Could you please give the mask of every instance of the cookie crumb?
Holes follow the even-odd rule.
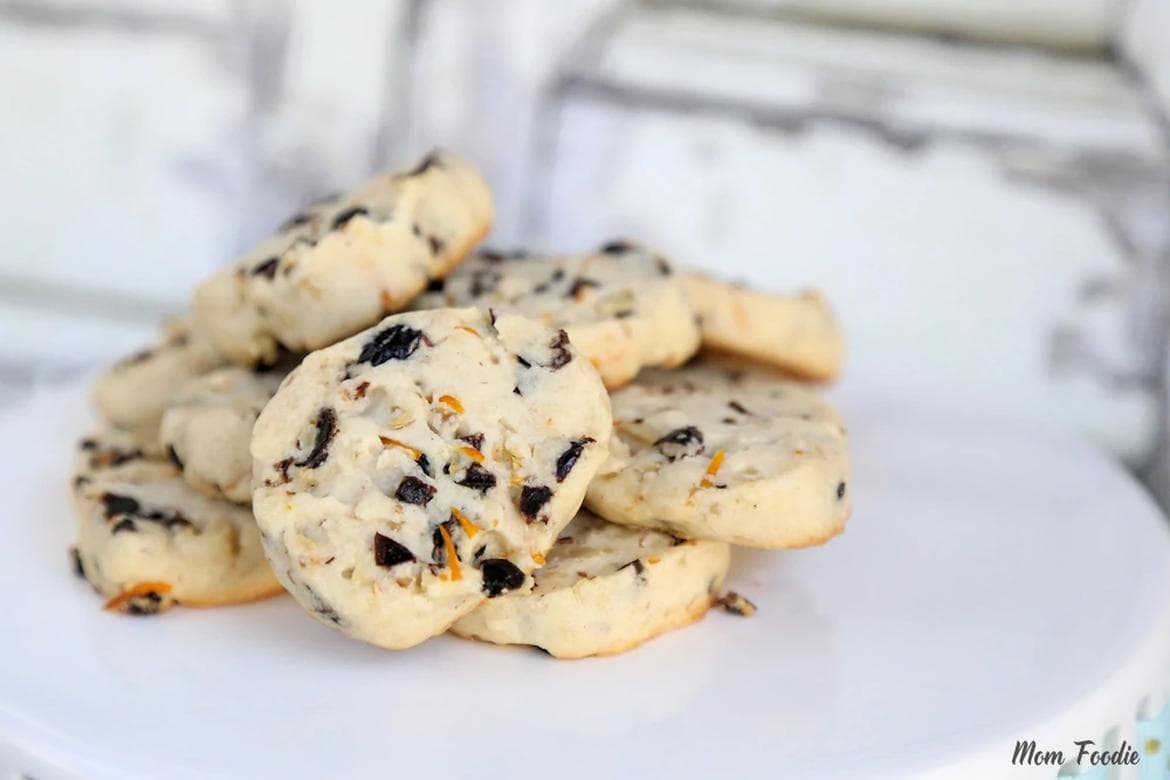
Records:
[[[733,591],[728,591],[717,603],[726,611],[730,613],[745,617],[751,617],[757,610],[756,605],[745,597]]]

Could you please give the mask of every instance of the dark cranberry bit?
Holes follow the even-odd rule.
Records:
[[[540,294],[547,292],[551,287],[563,280],[565,273],[563,269],[557,268],[551,275],[549,279],[534,287],[534,292]]]
[[[569,339],[567,333],[563,329],[558,331],[557,336],[550,342],[549,346],[553,353],[551,362],[547,367],[553,370],[558,370],[571,361],[572,356],[568,349]]]
[[[493,269],[477,269],[472,273],[469,293],[473,298],[477,298],[494,291],[498,287],[503,275]]]
[[[316,427],[316,436],[312,450],[305,459],[295,464],[300,467],[307,468],[317,468],[325,462],[328,456],[328,447],[338,430],[336,414],[332,408],[327,407],[320,410],[315,423]]]
[[[379,533],[375,533],[374,540],[374,555],[376,564],[385,567],[392,567],[402,563],[411,562],[416,560],[415,556],[404,546],[390,538]]]
[[[343,228],[348,222],[358,216],[368,216],[369,212],[366,208],[360,206],[356,206],[344,210],[338,213],[335,217],[331,225],[331,229],[335,230]]]
[[[433,477],[434,473],[429,459],[425,453],[420,453],[415,462],[426,476]]]
[[[281,478],[281,482],[278,484],[284,484],[289,482],[291,478],[289,474],[289,469],[293,464],[294,458],[289,457],[274,464],[274,469],[277,471]]]
[[[600,249],[601,252],[607,254],[623,254],[635,248],[631,242],[624,240],[614,240],[603,245]]]
[[[252,276],[262,276],[270,281],[274,279],[278,270],[279,258],[274,256],[265,260],[253,268],[251,272]]]
[[[168,445],[167,450],[167,455],[168,459],[174,466],[180,470],[183,470],[184,466],[173,445]]]
[[[314,613],[336,625],[340,625],[342,621],[341,617],[333,607],[308,585],[302,582],[300,585],[304,590],[310,601],[310,608]],[[288,573],[290,581],[297,582],[290,569]]]
[[[112,527],[111,534],[116,534],[122,532],[137,532],[137,527],[133,520],[127,517],[122,519]]]
[[[527,486],[522,487],[519,503],[520,510],[527,518],[534,519],[542,508],[551,498],[553,494],[552,489],[546,486]]]
[[[288,218],[285,222],[281,224],[278,230],[283,232],[295,227],[309,223],[313,218],[311,214],[306,212],[300,212]]]
[[[645,567],[640,559],[635,559],[618,568],[619,571],[633,566],[636,575],[642,575],[644,571]]]
[[[522,396],[523,395],[518,386],[514,386],[513,390],[513,394],[514,394],[518,396]]]
[[[657,268],[660,274],[664,276],[670,276],[673,272],[672,268],[666,260],[661,257],[657,257],[656,262]]]
[[[747,415],[751,415],[751,412],[738,402],[734,400],[728,402],[728,406],[735,411],[739,413]]]
[[[122,368],[133,365],[139,364],[148,361],[154,357],[156,351],[148,349],[133,354],[123,359],[116,364],[116,367]]]
[[[426,289],[427,292],[432,293],[442,292],[445,287],[445,280],[440,278],[438,279],[429,279]]]
[[[458,524],[455,519],[450,519],[436,526],[432,534],[432,562],[439,566],[446,566],[448,562],[447,557],[446,545],[439,527],[446,528],[448,536],[454,540],[455,529]],[[456,558],[459,554],[456,550]]]
[[[157,614],[160,610],[163,599],[158,593],[152,591],[147,593],[135,596],[129,599],[124,606],[124,611],[128,614],[136,616],[144,616]]]
[[[100,498],[104,506],[105,518],[110,519],[119,515],[137,515],[141,508],[139,502],[135,499],[131,497],[110,493],[104,493]]]
[[[409,358],[417,349],[423,338],[422,331],[400,324],[396,324],[376,334],[362,349],[358,359],[358,363],[368,363],[374,366],[379,366],[391,360],[403,360]]]
[[[497,597],[506,591],[515,590],[524,584],[525,576],[523,572],[511,562],[505,559],[487,559],[482,561],[481,568],[483,579],[483,591],[491,598]]]
[[[733,591],[728,591],[717,603],[726,611],[733,614],[746,617],[753,615],[757,610],[756,605],[751,601],[745,597]]]
[[[578,277],[572,282],[564,297],[571,298],[577,298],[580,292],[587,288],[598,288],[602,285],[595,280],[584,277]]]
[[[526,368],[531,368],[531,363],[523,357],[518,354],[516,356],[518,363],[522,366]]]
[[[434,496],[436,488],[415,477],[405,477],[400,483],[394,495],[397,499],[405,503],[425,506]]]
[[[839,500],[843,499],[846,493],[846,483],[843,481],[837,485],[836,492],[837,499]]]
[[[576,464],[586,444],[593,443],[595,440],[591,437],[585,437],[585,438],[572,442],[564,452],[557,458],[555,474],[557,482],[562,482]]]
[[[98,446],[97,440],[92,439],[85,439],[80,442],[79,446],[80,450],[89,451],[95,450]]]
[[[459,438],[463,441],[467,442],[471,447],[478,451],[482,451],[482,448],[484,440],[484,433],[476,433],[460,436]]]
[[[478,491],[482,494],[486,494],[487,491],[495,486],[497,482],[496,476],[483,467],[476,463],[471,463],[466,470],[463,479],[456,481],[456,484]]]
[[[438,151],[434,150],[423,157],[417,165],[404,175],[411,177],[420,175],[428,170],[433,166],[437,166],[441,165],[442,161]]]
[[[698,455],[704,453],[704,439],[702,433],[695,426],[687,426],[669,432],[654,443],[654,447],[671,462],[683,457]]]
[[[443,251],[445,244],[442,240],[432,234],[427,239],[430,250],[433,255],[438,255]]]

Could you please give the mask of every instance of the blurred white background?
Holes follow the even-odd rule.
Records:
[[[288,0],[0,0],[0,130],[5,249],[0,258],[0,403],[100,365],[149,341],[160,317],[184,308],[192,284],[275,225],[299,204],[442,144],[480,162],[498,198],[495,244],[583,249],[618,233],[661,246],[675,260],[776,289],[823,287],[844,321],[851,347],[843,389],[882,402],[935,406],[1085,432],[1167,492],[1167,354],[1170,290],[1170,6],[1165,0],[747,0],[736,2],[365,0],[334,3]]]

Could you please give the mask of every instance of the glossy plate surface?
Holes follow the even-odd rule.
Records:
[[[844,536],[821,548],[787,553],[736,551],[731,585],[760,606],[750,620],[719,612],[622,656],[561,663],[531,650],[489,647],[445,636],[397,654],[361,645],[308,619],[287,596],[243,607],[201,611],[178,609],[160,617],[136,619],[102,612],[99,599],[71,573],[66,551],[75,532],[64,480],[73,442],[88,423],[81,389],[42,394],[0,418],[0,491],[4,505],[0,568],[7,596],[0,627],[0,770],[41,779],[420,777],[596,778],[639,773],[644,777],[907,777],[989,771],[994,776],[1055,776],[1054,770],[1006,775],[1014,739],[1084,739],[1130,717],[1141,696],[1161,696],[1170,659],[1170,544],[1163,518],[1129,477],[1085,445],[1009,426],[843,403],[852,438],[854,515]]]

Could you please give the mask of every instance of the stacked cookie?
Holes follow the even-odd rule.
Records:
[[[147,615],[172,606],[233,604],[287,590],[315,618],[353,637],[387,648],[407,648],[446,631],[492,643],[534,645],[560,658],[618,652],[701,616],[720,596],[733,544],[780,549],[822,543],[841,530],[849,513],[847,437],[836,413],[795,377],[830,380],[841,365],[840,334],[822,298],[771,296],[676,272],[662,256],[628,242],[611,242],[590,253],[541,256],[476,250],[493,217],[489,189],[472,165],[448,153],[432,153],[411,170],[383,175],[292,216],[271,239],[196,289],[191,317],[169,325],[157,347],[122,361],[100,377],[93,396],[105,422],[79,445],[72,481],[80,527],[76,567],[114,610]],[[729,606],[744,613],[748,603],[731,597]],[[702,344],[721,351],[695,358]]]

